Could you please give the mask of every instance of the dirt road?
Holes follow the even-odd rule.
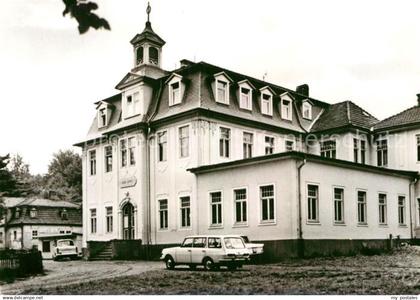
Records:
[[[164,268],[164,264],[160,262],[132,261],[91,261],[89,262],[80,260],[78,261],[62,261],[56,262],[47,260],[43,262],[44,265],[45,275],[41,276],[36,276],[29,279],[22,280],[18,280],[11,284],[7,284],[0,286],[0,294],[20,294],[25,290],[37,288],[43,288],[48,289],[71,284],[83,283],[93,280],[98,280],[118,277],[122,276],[137,275],[147,271],[156,270]]]

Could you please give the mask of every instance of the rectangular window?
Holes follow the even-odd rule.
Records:
[[[13,231],[13,240],[16,241],[17,239],[17,231]]]
[[[190,197],[188,196],[186,197],[182,197],[180,198],[181,206],[181,227],[190,227],[191,225],[191,221],[190,214],[191,210],[190,203]]]
[[[3,232],[0,232],[0,244],[4,243],[3,242]]]
[[[376,140],[377,152],[377,165],[380,166],[387,166],[388,161],[388,159],[387,140],[385,139],[377,141]]]
[[[228,103],[227,96],[227,82],[222,81],[218,80],[216,81],[217,89],[217,102],[224,103]]]
[[[243,135],[243,157],[244,159],[253,157],[252,156],[253,140],[253,134],[244,132]]]
[[[159,227],[161,230],[168,229],[168,201],[167,199],[163,199],[158,201],[159,205]]]
[[[235,218],[235,223],[246,223],[247,221],[247,190],[245,189],[236,189],[238,190],[234,190],[234,194]]]
[[[417,149],[417,161],[420,162],[420,135],[416,135]]]
[[[320,149],[321,155],[322,157],[333,158],[335,159],[336,157],[336,141],[334,140],[328,140],[330,141],[325,141],[320,143]]]
[[[292,114],[291,101],[287,100],[282,100],[281,111],[282,115],[281,116],[282,118],[288,120],[292,120]]]
[[[269,185],[265,186],[261,186],[260,189],[260,195],[261,221],[264,222],[274,222],[275,218],[275,205],[274,190],[274,186],[272,185]]]
[[[32,237],[33,239],[38,237],[38,231],[37,230],[33,230],[32,233]]]
[[[308,185],[307,187],[308,199],[307,197],[308,204],[307,202],[308,208],[308,222],[317,222],[319,221],[318,216],[318,186],[316,185]]]
[[[220,157],[222,157],[229,158],[230,154],[230,129],[220,127],[220,132],[219,147],[219,151]]]
[[[96,150],[92,150],[89,152],[90,168],[90,175],[92,176],[96,175]]]
[[[107,125],[106,114],[106,109],[104,108],[102,109],[100,109],[99,113],[100,123],[100,127],[103,127]]]
[[[366,192],[364,191],[358,191],[357,193],[357,197],[358,215],[358,223],[361,224],[367,224],[367,201]]]
[[[91,233],[96,233],[97,231],[97,224],[96,213],[96,209],[90,209],[90,213],[91,229]]]
[[[252,101],[251,96],[251,91],[250,89],[241,87],[240,90],[240,107],[246,109],[250,110],[252,109],[251,102]]]
[[[179,128],[179,138],[180,156],[181,158],[190,156],[189,155],[189,127],[188,125]]]
[[[405,204],[405,196],[398,196],[398,221],[399,225],[404,225],[406,224],[406,220],[405,211],[406,211]]]
[[[382,225],[387,223],[387,198],[386,200],[387,195],[382,193],[381,192],[378,196],[378,200],[379,216],[379,224],[383,224]]]
[[[135,139],[136,138],[132,137],[128,139],[128,143],[129,157],[130,166],[132,166],[136,164],[135,149],[136,149],[135,140]]]
[[[275,153],[274,152],[274,137],[265,136],[265,153],[266,155]]]
[[[211,193],[210,194],[210,198],[211,204],[210,202],[211,210],[211,225],[217,225],[215,226],[222,225],[222,193],[220,192],[213,192]]]
[[[262,93],[261,104],[261,110],[262,114],[268,115],[272,116],[273,112],[272,111],[272,96],[269,94]]]
[[[167,159],[167,132],[165,131],[163,132],[158,133],[158,159],[160,162],[168,160]]]
[[[181,96],[180,89],[180,83],[179,81],[170,85],[170,105],[173,105],[181,103],[180,94]]]
[[[127,165],[127,142],[125,139],[120,141],[121,160],[121,167],[126,167]]]
[[[106,146],[105,149],[105,172],[112,172],[112,165],[113,159],[112,146]]]
[[[106,207],[106,232],[109,233],[113,232],[113,208],[111,207]]]
[[[362,140],[360,141],[361,157],[361,163],[364,164],[366,163],[366,141]]]
[[[294,142],[289,140],[286,140],[285,143],[285,150],[288,151],[293,151],[294,149]]]
[[[334,222],[337,223],[344,223],[344,189],[340,188],[334,188]]]
[[[353,143],[354,161],[356,163],[358,163],[359,145],[359,140],[357,139],[353,139]]]

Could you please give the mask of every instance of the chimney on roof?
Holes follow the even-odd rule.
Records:
[[[303,84],[296,87],[296,92],[302,95],[310,97],[309,96],[309,88],[308,84]]]
[[[180,62],[181,67],[186,67],[191,65],[195,63],[193,62],[192,62],[186,59],[182,59]]]
[[[417,98],[418,106],[420,106],[420,92],[418,95],[417,93]]]

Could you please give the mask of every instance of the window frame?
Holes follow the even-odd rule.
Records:
[[[336,159],[337,149],[337,143],[335,139],[328,139],[319,142],[320,148],[320,156],[323,157],[327,158]],[[330,145],[323,145],[328,143],[332,144]],[[333,148],[332,146],[333,144]]]
[[[356,189],[356,207],[357,211],[356,215],[357,221],[357,226],[361,226],[365,227],[368,226],[367,206],[368,202],[368,195],[367,190],[363,189]],[[360,221],[360,213],[359,204],[364,204],[363,214],[364,216],[364,221]],[[364,198],[364,202],[360,202],[359,199],[359,193],[364,193],[365,197]]]
[[[179,229],[182,230],[191,230],[192,228],[192,216],[191,218],[192,210],[192,206],[191,195],[180,195],[178,196],[179,214]],[[189,225],[185,226],[181,225],[183,224],[182,211],[185,208],[183,207],[182,206],[182,199],[185,198],[189,198],[189,207],[188,205],[189,211],[189,217],[186,219],[189,219]],[[185,209],[187,208],[186,206]]]
[[[223,202],[224,195],[222,190],[213,190],[208,192],[209,206],[209,211],[208,215],[209,221],[209,228],[222,228],[224,225],[224,207]],[[213,223],[213,205],[221,205],[220,206],[220,216],[221,218],[220,223]],[[220,193],[220,203],[218,204],[214,204],[212,201],[213,199],[211,194]]]
[[[313,119],[312,114],[312,106],[308,101],[304,101],[302,104],[302,117],[307,120],[311,120]],[[308,115],[306,118],[305,114],[305,111],[308,111]]]
[[[253,92],[252,87],[247,84],[241,84],[243,85],[239,85],[239,108],[247,110],[252,111],[252,102]],[[248,92],[243,92],[243,90],[245,90]],[[245,97],[246,95],[246,99],[243,98],[243,96]],[[246,101],[247,101],[247,103],[243,103]]]
[[[382,167],[387,167],[388,165],[388,139],[386,138],[381,138],[376,140],[376,148],[377,162],[377,166]],[[383,145],[383,142],[385,142],[385,145]]]
[[[254,139],[254,133],[246,131],[243,131],[242,134],[242,145],[243,159],[251,158],[253,157]],[[245,135],[249,135],[250,137],[250,142],[248,143],[245,142]],[[244,150],[247,149],[247,151]]]
[[[89,219],[90,221],[90,234],[96,234],[97,232],[97,209],[95,208],[91,208],[89,209],[90,215]],[[93,214],[94,212],[94,216]]]
[[[113,221],[113,206],[106,206],[105,209],[105,219],[106,223],[105,230],[106,228],[106,233],[112,233],[113,231],[114,226]]]
[[[181,125],[177,127],[177,136],[178,148],[177,146],[178,152],[178,158],[183,159],[189,158],[190,154],[191,132],[191,127],[189,123],[187,124]],[[187,140],[186,144],[187,148],[186,150],[186,154],[183,153],[182,146],[182,139],[186,139]],[[187,135],[186,137],[182,137],[181,134],[181,129],[187,127]]]
[[[261,94],[261,113],[266,116],[273,116],[273,94],[270,92],[262,91]],[[268,107],[268,111],[265,111],[264,108],[264,103],[265,101]],[[269,96],[269,99],[264,99],[264,96]]]
[[[215,101],[218,103],[229,105],[230,101],[229,96],[229,81],[225,80],[217,79],[215,79],[215,93],[216,93],[215,97]],[[224,84],[224,98],[223,100],[219,99],[219,83]]]
[[[97,172],[97,161],[96,157],[97,151],[96,149],[90,149],[92,150],[88,150],[89,164],[89,176],[96,176]],[[92,159],[92,155],[94,152],[94,156]]]
[[[248,226],[249,218],[249,191],[248,186],[244,186],[240,187],[234,187],[232,190],[233,207],[232,211],[233,215],[233,227],[244,227]],[[241,203],[242,205],[240,206],[242,221],[237,221],[237,203]],[[241,191],[242,190],[246,191],[245,192],[245,199],[237,199],[236,194],[237,191]],[[245,203],[246,211],[244,215],[243,211],[243,206],[242,206],[245,201]],[[243,217],[245,217],[245,221],[244,219]]]
[[[283,120],[292,121],[293,119],[293,112],[292,103],[292,99],[286,99],[282,98],[281,101],[281,117]],[[284,104],[286,101],[290,103],[288,105]]]
[[[136,153],[137,147],[137,137],[134,135],[130,135],[132,136],[127,136],[119,140],[120,163],[120,168],[134,167],[136,165],[137,161]],[[128,143],[131,139],[135,142],[132,144]],[[123,142],[125,145],[124,149],[122,146]],[[125,155],[123,155],[123,151],[125,151]]]
[[[178,80],[169,82],[169,106],[174,106],[182,103],[182,88],[181,79],[179,78]],[[174,85],[178,85],[178,88],[174,89]],[[174,91],[177,90],[178,90],[177,94],[175,96]]]
[[[398,194],[397,196],[398,214],[398,226],[401,227],[406,227],[407,225],[407,199],[406,195],[402,194]],[[403,198],[403,205],[400,205],[400,198]],[[401,222],[401,216],[403,220],[402,221],[404,222]],[[402,208],[402,211],[399,210]],[[402,214],[399,213],[403,212],[402,213]]]
[[[157,201],[158,210],[157,208],[158,229],[156,230],[161,231],[168,231],[169,229],[169,202],[168,198],[158,198]],[[162,209],[161,201],[166,201],[166,209]],[[166,226],[162,226],[162,215],[163,215],[165,222],[166,222]]]
[[[295,149],[295,142],[294,140],[286,139],[284,144],[285,148],[285,152],[294,151]],[[288,147],[288,143],[291,143],[291,148],[289,151]]]
[[[232,130],[230,128],[223,126],[219,126],[219,157],[226,158],[230,158],[231,154],[231,134]],[[222,136],[222,130],[226,130],[228,134],[228,136],[227,138]]]
[[[167,160],[168,139],[168,130],[164,130],[157,132],[156,137],[157,135],[157,154],[158,162],[166,162]],[[163,137],[165,137],[165,141],[163,142],[162,143],[160,139]],[[163,145],[165,146],[160,146]]]
[[[381,226],[386,226],[388,223],[388,214],[387,216],[388,210],[388,196],[386,192],[378,192],[378,224]],[[381,208],[383,208],[384,212],[384,220],[381,220]],[[381,196],[386,196],[384,197],[384,201],[385,202],[381,203]]]
[[[277,209],[276,184],[274,183],[265,183],[263,184],[259,184],[258,187],[258,194],[259,202],[258,200],[259,214],[259,225],[273,225],[277,224]],[[264,220],[263,217],[263,204],[262,204],[264,199],[269,198],[268,196],[262,196],[262,189],[263,187],[267,187],[272,185],[273,189],[273,208],[272,206],[273,212],[273,217],[271,220],[270,215],[270,203],[269,201],[267,206],[268,210],[267,215],[268,215],[268,219]]]
[[[319,183],[307,182],[306,185],[306,220],[307,224],[320,224],[319,211],[319,207],[320,189],[320,185]],[[314,198],[314,196],[310,196],[309,193],[309,186],[313,186],[316,187],[317,194],[316,195],[316,203],[315,201],[316,207],[316,217],[314,220],[312,217],[312,213],[310,210],[310,206],[309,201],[310,201],[309,197]]]
[[[333,224],[336,225],[345,225],[346,218],[345,217],[345,188],[342,186],[337,186],[333,185],[332,193],[333,203]],[[337,202],[341,202],[341,220],[337,220],[337,216],[336,214],[337,210],[336,205]],[[341,195],[341,199],[336,198],[336,190],[341,190],[342,194]]]
[[[105,145],[104,148],[104,163],[105,167],[104,169],[105,173],[109,173],[113,171],[113,145]],[[111,149],[110,152],[110,156],[108,150]],[[110,161],[109,159],[110,157]]]
[[[265,155],[275,154],[275,142],[276,140],[274,136],[268,135],[264,135],[264,147]],[[270,149],[272,149],[268,151],[271,153],[267,153],[267,150]],[[268,143],[267,140],[268,139],[270,140]],[[269,142],[271,141],[271,143]]]

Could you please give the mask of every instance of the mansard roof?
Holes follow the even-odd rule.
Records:
[[[414,125],[420,125],[420,106],[414,106],[381,121],[377,123],[374,127],[374,131],[380,131],[388,129],[392,129],[404,127]]]
[[[343,102],[337,103],[329,106],[326,110],[315,123],[311,129],[311,132],[317,132],[340,128],[345,127],[355,127],[363,129],[369,130],[379,121],[373,116],[354,103],[350,101],[345,101]]]

